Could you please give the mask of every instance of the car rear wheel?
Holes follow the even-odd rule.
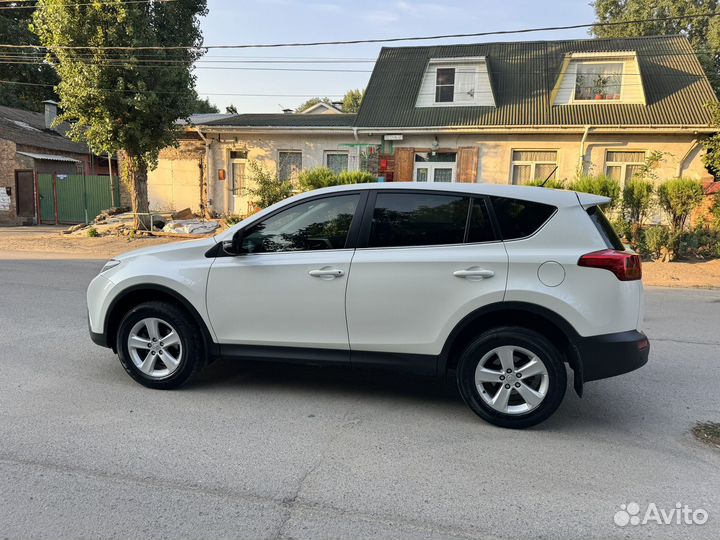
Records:
[[[163,302],[148,302],[139,305],[129,311],[122,320],[117,335],[117,348],[120,361],[127,372],[138,382],[150,388],[163,389],[177,388],[187,382],[200,371],[205,362],[202,335],[195,322],[186,312],[171,304]]]
[[[485,332],[468,345],[462,353],[458,363],[457,382],[462,397],[472,410],[483,419],[498,426],[510,428],[526,428],[542,422],[555,412],[564,398],[567,382],[567,374],[562,355],[552,343],[539,333],[521,327],[502,327]]]

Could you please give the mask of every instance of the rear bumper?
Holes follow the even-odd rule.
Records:
[[[582,366],[582,380],[585,382],[607,378],[622,374],[638,369],[647,363],[650,349],[649,340],[645,334],[636,330],[623,332],[579,338],[576,343]]]

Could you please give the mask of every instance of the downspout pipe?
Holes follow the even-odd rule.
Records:
[[[199,127],[194,128],[205,145],[205,165],[203,173],[204,177],[201,186],[200,200],[203,212],[203,217],[210,217],[210,210],[209,206],[210,176],[209,170],[210,162],[210,147],[211,141],[204,135]],[[203,197],[203,189],[208,196]]]
[[[585,170],[585,158],[586,146],[585,148],[586,141],[592,127],[593,126],[587,125],[584,128],[582,137],[580,143],[579,153],[578,170],[578,175],[584,174]]]
[[[700,139],[696,138],[691,141],[689,148],[687,150],[678,162],[677,173],[676,175],[678,178],[682,176],[682,173],[685,167],[685,163],[691,154],[697,147]]]

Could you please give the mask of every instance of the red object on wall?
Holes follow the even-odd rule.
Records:
[[[386,159],[381,159],[379,163],[379,170],[384,172],[385,171],[387,170],[388,166],[388,160]]]

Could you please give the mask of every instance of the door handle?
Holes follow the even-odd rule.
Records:
[[[453,272],[454,276],[462,278],[476,278],[485,279],[493,277],[495,275],[494,271],[490,270],[475,268],[469,268],[471,269],[460,270]]]
[[[333,268],[329,269],[317,269],[309,271],[308,274],[313,277],[326,277],[324,278],[333,277],[340,277],[344,275],[344,271],[340,269]]]

